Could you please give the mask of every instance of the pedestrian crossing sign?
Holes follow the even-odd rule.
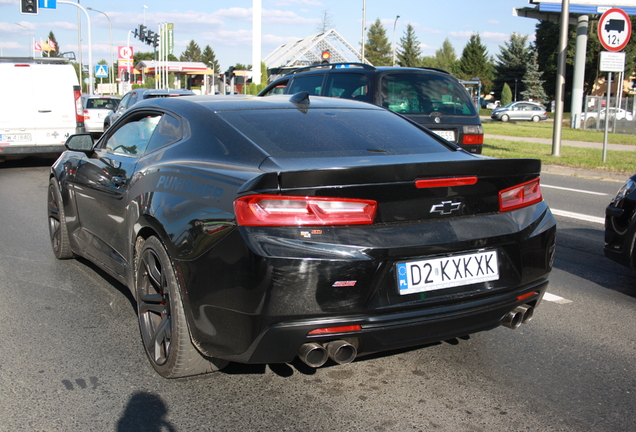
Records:
[[[108,77],[108,66],[106,65],[96,65],[95,68],[95,77],[101,78],[105,78]]]

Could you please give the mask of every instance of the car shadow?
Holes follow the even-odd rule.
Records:
[[[308,376],[315,375],[318,369],[327,369],[341,366],[335,362],[329,359],[324,365],[319,368],[313,368],[307,365],[297,357],[291,363],[261,364],[251,364],[231,363],[219,372],[230,375],[258,375],[266,373],[267,368],[280,377],[287,378],[293,376],[295,372]],[[461,340],[469,340],[471,336],[467,335],[458,338],[406,348],[386,351],[364,355],[356,358],[354,362],[360,362],[394,356],[440,345],[444,343],[454,346],[459,345]]]
[[[557,245],[554,263],[555,268],[585,279],[604,288],[619,292],[636,299],[636,291],[634,287],[635,271],[619,264],[606,257],[603,252],[604,242],[604,231],[596,229],[559,228],[557,232]]]

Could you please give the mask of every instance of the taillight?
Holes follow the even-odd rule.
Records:
[[[462,140],[463,144],[468,145],[472,145],[483,144],[484,138],[484,134],[479,134],[481,135],[464,135]]]
[[[469,126],[464,126],[463,129],[464,135],[463,133],[462,144],[467,145],[478,145],[483,144],[484,136],[483,129],[481,125],[473,125]]]
[[[372,200],[337,198],[270,195],[252,195],[239,198],[233,203],[238,224],[244,226],[280,226],[369,224],[373,223],[377,209],[377,202]]]
[[[81,99],[81,91],[78,85],[76,88],[74,86],[74,93],[76,112],[76,122],[79,123],[83,123],[84,121],[84,111]]]
[[[536,203],[542,201],[542,195],[540,187],[540,179],[538,177],[532,180],[510,188],[500,191],[499,195],[500,211],[507,211],[528,206]]]
[[[90,115],[88,110],[84,110],[83,113],[83,119],[85,120],[90,119]]]

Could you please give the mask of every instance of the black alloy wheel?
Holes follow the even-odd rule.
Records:
[[[144,346],[148,357],[155,370],[165,378],[175,378],[214,372],[228,363],[203,357],[192,344],[189,333],[172,263],[165,248],[157,237],[149,237],[146,241],[138,242],[136,266],[136,294],[139,325]]]
[[[74,257],[71,250],[69,236],[66,224],[62,198],[58,183],[54,177],[51,177],[49,184],[47,202],[48,224],[52,249],[57,259],[68,259]]]

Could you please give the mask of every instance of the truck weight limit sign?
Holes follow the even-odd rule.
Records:
[[[621,51],[628,44],[632,31],[631,22],[628,15],[621,9],[615,8],[611,8],[604,13],[598,23],[598,33],[599,39],[603,47],[609,51]]]

